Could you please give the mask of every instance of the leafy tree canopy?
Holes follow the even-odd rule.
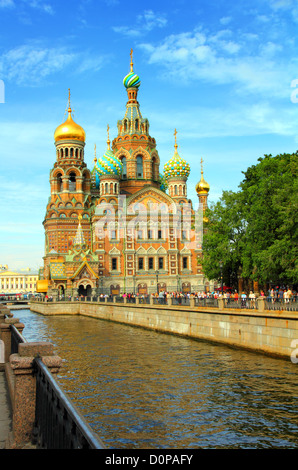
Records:
[[[265,283],[272,281],[293,284],[298,283],[297,246],[297,225],[296,221],[297,207],[297,190],[298,152],[294,154],[268,155],[258,159],[259,163],[250,167],[244,173],[244,178],[240,185],[238,192],[224,191],[221,200],[206,210],[207,222],[203,245],[204,249],[203,268],[206,275],[209,279],[220,279],[220,261],[223,261],[223,270],[225,283],[237,285],[237,273],[241,272],[244,278]]]

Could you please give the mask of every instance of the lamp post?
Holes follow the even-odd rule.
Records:
[[[156,278],[157,290],[157,294],[159,294],[158,285],[158,279],[159,271],[156,271],[155,274],[156,274]]]
[[[135,294],[135,275],[133,275],[133,294]]]
[[[223,263],[221,260],[219,266],[220,266],[221,278],[221,293],[223,296]]]

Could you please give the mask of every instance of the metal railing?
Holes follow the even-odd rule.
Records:
[[[290,311],[298,311],[298,303],[297,299],[293,300],[285,301],[286,300],[279,301],[281,300],[272,300],[266,299],[265,302],[265,309],[268,310]]]
[[[34,432],[34,442],[39,448],[50,449],[104,449],[105,446],[89,426],[75,406],[70,402],[49,371],[40,358],[35,358],[34,363],[34,368],[36,376],[36,410]]]
[[[225,298],[224,301],[224,308],[233,309],[233,308],[240,309],[258,309],[258,300],[256,299],[248,299],[250,298],[245,299],[241,299]]]
[[[195,297],[195,306],[200,307],[208,307],[217,308],[218,306],[218,298],[208,297],[203,298]]]
[[[105,447],[103,443],[91,429],[75,406],[70,401],[60,387],[49,370],[43,363],[41,358],[34,358],[34,371],[36,378],[36,393],[35,416],[35,423],[33,433],[33,442],[38,448],[51,449],[104,449]],[[10,325],[11,333],[11,354],[17,353],[19,344],[28,342],[13,324]]]
[[[17,329],[14,325],[12,325],[10,326],[11,332],[11,354],[19,353],[18,352],[18,345],[21,343],[26,343],[27,341]]]

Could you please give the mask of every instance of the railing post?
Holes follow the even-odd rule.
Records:
[[[12,317],[10,318],[5,318],[3,322],[0,325],[0,337],[4,344],[4,357],[5,363],[9,362],[9,358],[11,354],[11,325],[14,325],[21,334],[24,328],[24,324],[20,323],[19,319]]]
[[[52,374],[57,374],[61,366],[62,362],[61,358],[53,354],[53,344],[45,342],[34,342],[30,343],[20,343],[18,349],[18,353],[10,355],[10,368],[12,372],[14,380],[13,395],[12,400],[13,416],[12,425],[13,431],[11,447],[16,448],[22,448],[32,442],[35,418],[36,398],[36,380],[34,372],[34,361],[35,357],[42,357],[42,361],[49,369]]]
[[[264,297],[258,297],[257,301],[258,311],[260,312],[264,312],[265,310],[265,301]]]
[[[218,298],[218,308],[222,310],[224,309],[224,299],[222,298]]]

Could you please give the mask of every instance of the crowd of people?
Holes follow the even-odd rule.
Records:
[[[185,303],[188,299],[193,298],[200,300],[209,299],[218,299],[223,298],[226,303],[237,302],[241,303],[241,306],[249,305],[252,306],[256,303],[256,295],[251,289],[249,293],[243,291],[239,294],[237,290],[226,290],[222,293],[220,289],[213,292],[184,292],[176,291],[170,292],[162,291],[151,293],[152,294],[126,292],[117,296],[121,298],[126,298],[128,303],[134,303],[137,298],[144,303],[150,303],[150,296],[158,300],[159,303],[167,303],[167,299],[176,299],[178,304]],[[296,290],[292,290],[289,288],[276,287],[268,290],[266,295],[262,289],[257,295],[263,297],[269,302],[273,303],[278,302],[283,303],[296,302],[298,297]],[[113,299],[113,294],[104,294],[102,293],[98,296],[99,300],[103,301],[107,298]],[[45,295],[45,301],[52,301],[54,297]],[[75,297],[76,300],[84,300],[83,296]],[[62,296],[59,296],[59,300],[66,300],[63,294]],[[71,300],[71,296],[69,296],[69,300]]]

